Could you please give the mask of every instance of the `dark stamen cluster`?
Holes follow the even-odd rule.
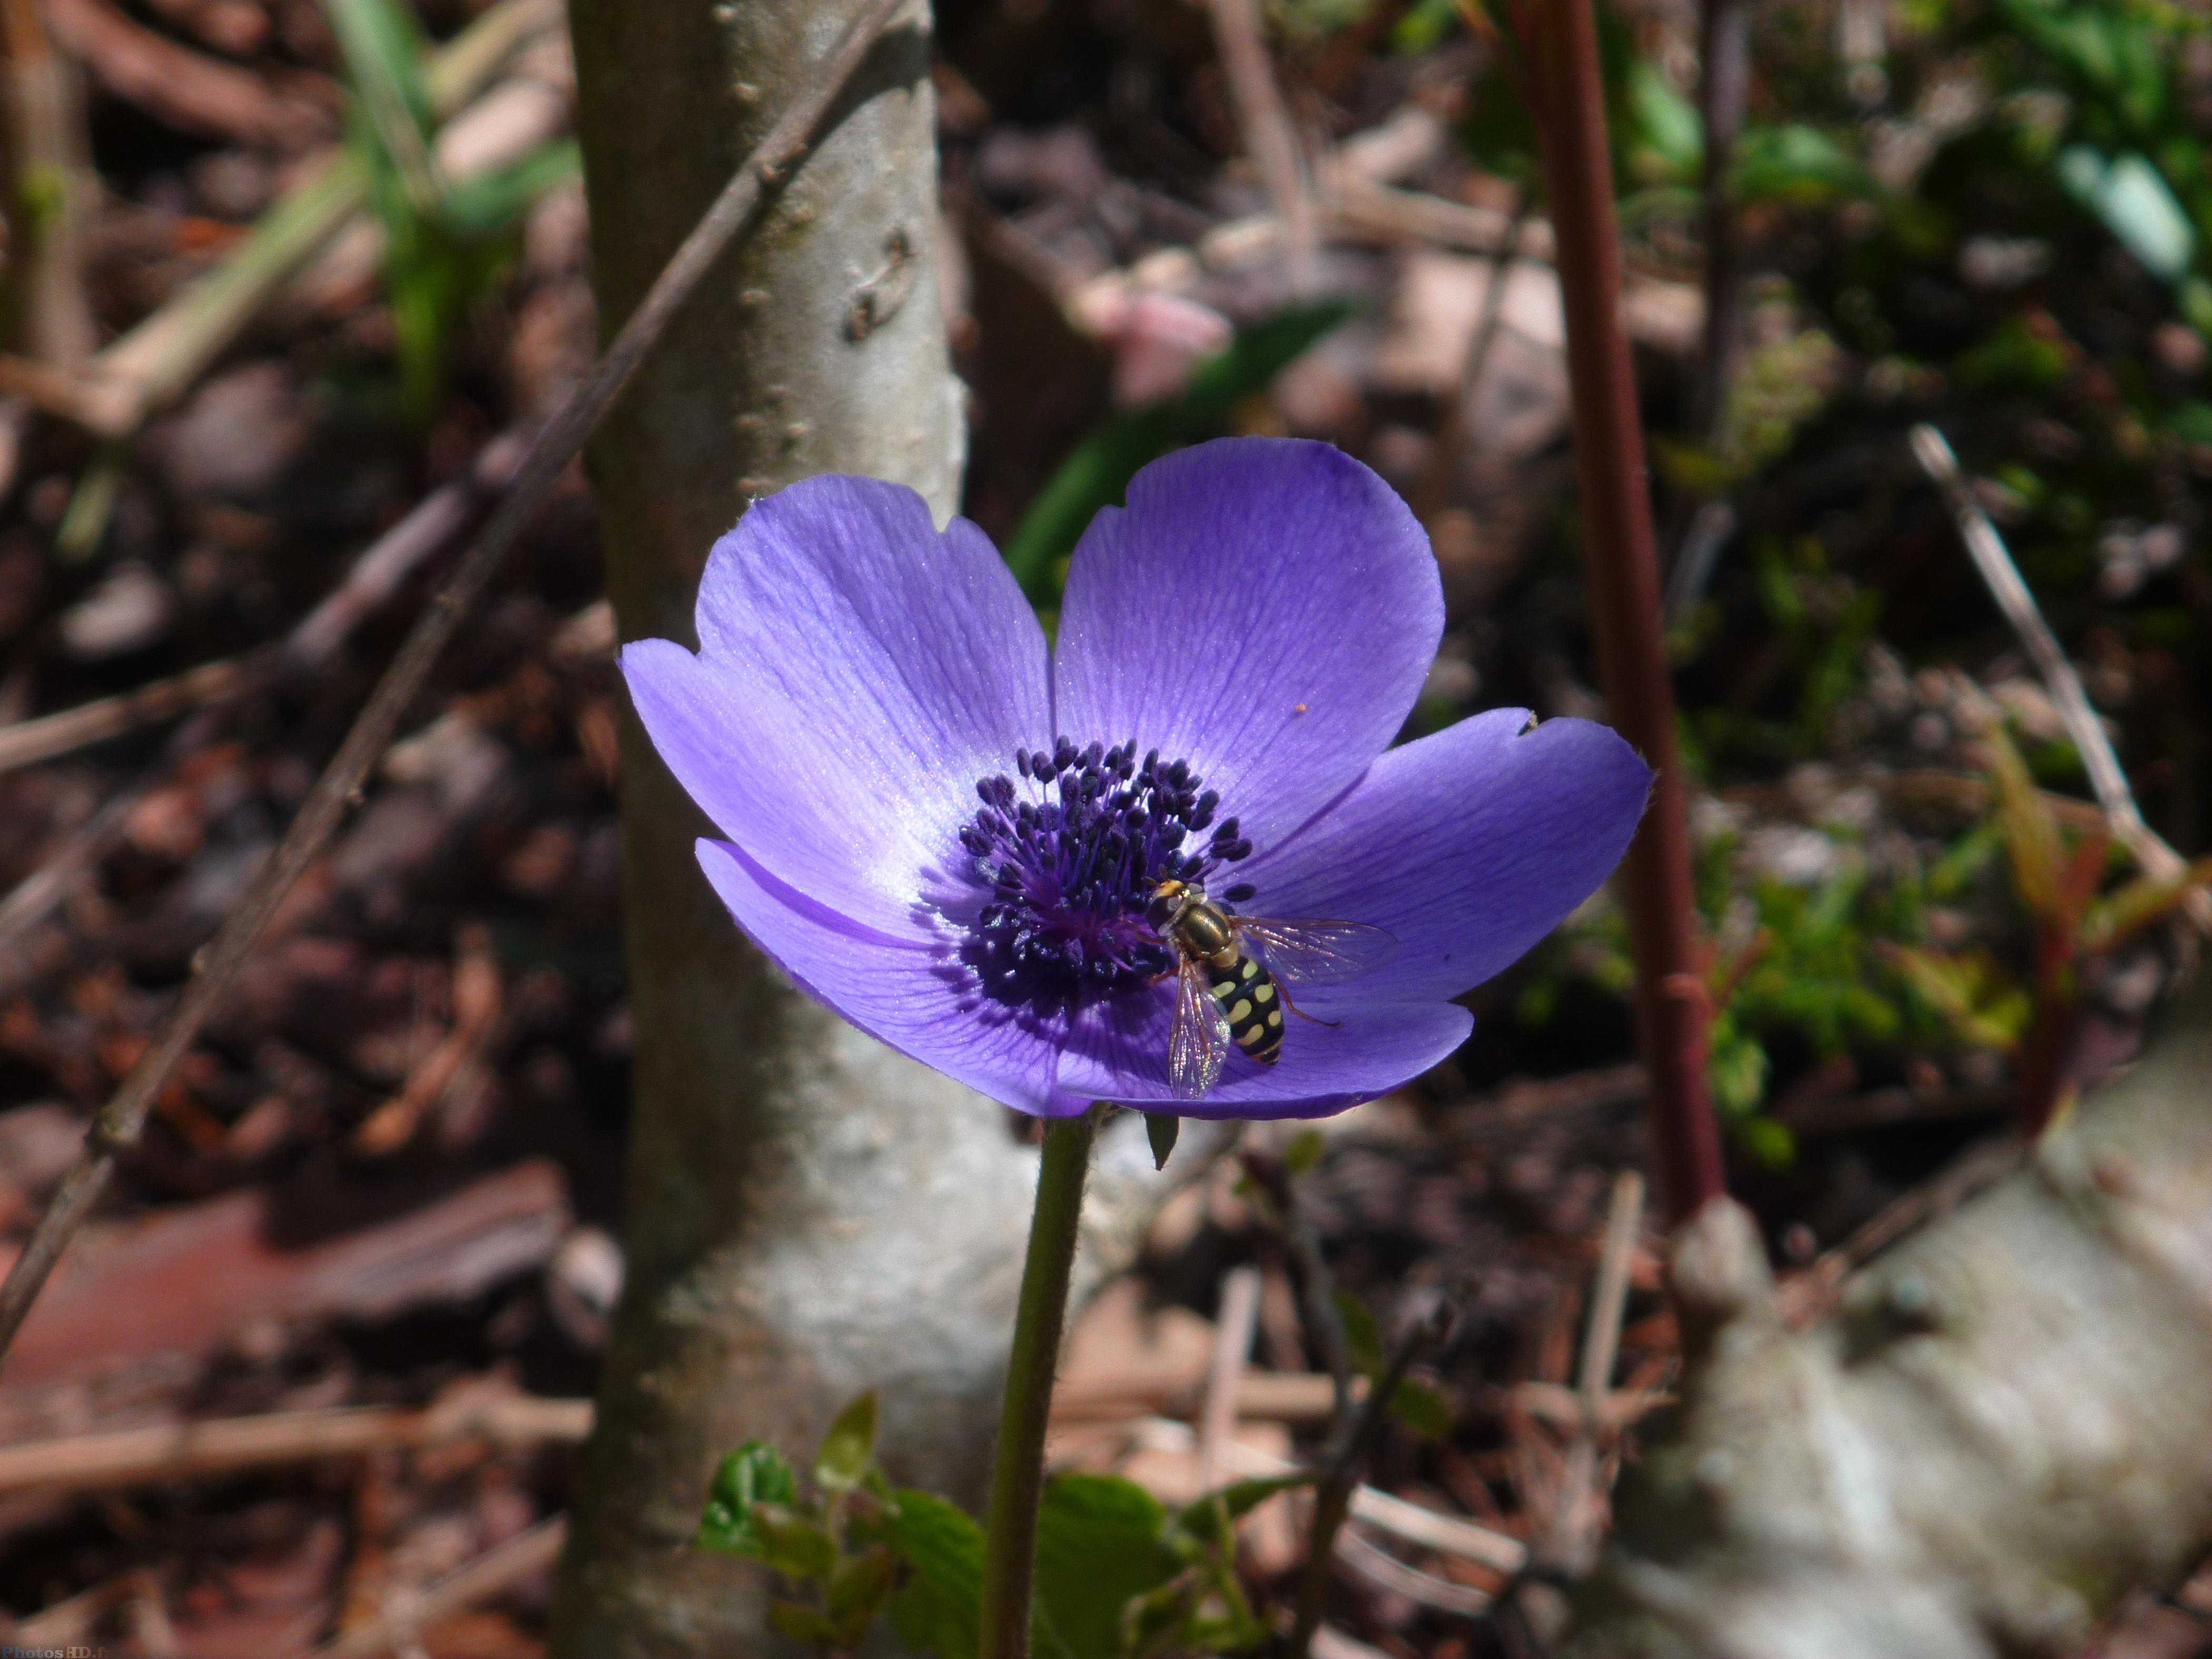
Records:
[[[977,781],[981,806],[959,836],[991,898],[973,923],[962,956],[994,1000],[1046,1010],[1115,995],[1138,988],[1173,967],[1172,951],[1142,920],[1152,890],[1161,880],[1200,881],[1217,865],[1243,860],[1253,851],[1233,816],[1214,822],[1219,799],[1182,759],[1163,763],[1156,750],[1137,761],[1133,739],[1109,750],[1096,741],[1083,748],[1063,737],[1049,750],[1017,751],[1014,779],[1000,774]],[[1224,896],[1234,902],[1252,891],[1242,884]]]

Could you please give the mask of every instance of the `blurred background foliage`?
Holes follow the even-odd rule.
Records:
[[[2212,440],[2203,372],[2212,321],[2212,19],[2197,9],[2128,0],[1828,0],[1750,8],[1753,78],[1728,178],[1748,276],[1741,356],[1711,427],[1695,430],[1680,366],[1644,362],[1647,421],[1672,571],[1669,615],[1683,690],[1684,748],[1704,789],[1699,896],[1714,941],[1713,1085],[1746,1150],[1772,1164],[1793,1157],[1794,1135],[1770,1109],[1791,1083],[1843,1064],[1861,1081],[1930,1081],[1929,1055],[1956,1086],[1993,1079],[2037,1018],[2036,937],[2051,921],[2007,873],[1998,743],[2044,787],[2082,794],[2081,766],[1903,456],[1906,429],[1931,421],[1967,453],[1980,495],[2062,637],[2081,643],[2153,817],[2184,847],[2202,830],[2197,706],[2143,706],[2142,677],[2201,702],[2211,602],[2198,549]],[[1697,283],[1704,149],[1692,9],[1619,3],[1600,9],[1616,181],[1632,273]],[[1280,0],[1283,35],[1311,58],[1358,30],[1412,58],[1465,37],[1480,59],[1455,125],[1466,156],[1483,176],[1537,193],[1535,140],[1505,7]],[[1601,897],[1545,950],[1497,1008],[1526,1036],[1587,1023],[1590,997],[1624,999],[1631,978],[1621,921]],[[1961,662],[1998,688],[2006,726],[1983,742],[1940,670]],[[1948,809],[1899,808],[1897,788],[1923,770],[1947,774]],[[1573,507],[1563,501],[1547,539],[1552,557],[1572,568]],[[1443,725],[1459,711],[1425,700],[1408,735]],[[2100,968],[2064,992],[2095,1001]],[[1698,509],[1724,509],[1717,538]]]

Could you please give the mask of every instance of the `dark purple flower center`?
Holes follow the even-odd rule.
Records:
[[[982,805],[959,835],[979,881],[992,895],[972,924],[960,954],[994,1000],[1051,1012],[1138,990],[1174,966],[1173,952],[1143,919],[1154,887],[1166,878],[1200,883],[1217,866],[1242,860],[1253,851],[1233,816],[1215,822],[1218,799],[1182,759],[1162,763],[1157,750],[1137,761],[1133,739],[1109,750],[1096,741],[1082,748],[1063,737],[1048,750],[1016,752],[1017,781],[1000,774],[975,784]],[[1251,896],[1251,888],[1240,884],[1218,896],[1232,904]]]

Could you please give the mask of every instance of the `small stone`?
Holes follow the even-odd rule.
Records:
[[[381,764],[382,775],[398,783],[426,785],[434,791],[444,810],[456,816],[466,814],[483,804],[511,769],[507,748],[465,714],[449,713],[392,748]]]
[[[2050,243],[2038,239],[1978,236],[1967,239],[1960,250],[1958,264],[1961,278],[1969,287],[1987,291],[2005,291],[2022,287],[2048,271],[2054,252]]]
[[[586,1224],[572,1231],[557,1249],[547,1269],[548,1306],[557,1325],[581,1347],[595,1348],[604,1344],[608,1325],[622,1292],[626,1266],[622,1248],[606,1231]]]
[[[1431,664],[1422,686],[1422,697],[1433,698],[1458,707],[1472,703],[1480,687],[1480,675],[1473,665],[1458,657],[1440,654]]]
[[[1090,134],[1080,126],[1066,125],[1036,132],[1004,125],[991,133],[978,149],[975,161],[976,181],[987,193],[996,198],[1020,201],[1054,197],[1088,202],[1114,182]]]
[[[191,498],[212,497],[249,502],[269,496],[307,443],[309,429],[307,414],[289,368],[276,362],[246,365],[209,382],[175,418],[151,437],[149,444],[177,494]]]
[[[1934,1288],[1918,1273],[1905,1272],[1891,1281],[1884,1296],[1884,1309],[1897,1323],[1910,1329],[1925,1331],[1936,1329],[1941,1324],[1941,1310]]]
[[[245,151],[221,151],[199,158],[190,168],[191,185],[202,208],[211,217],[240,222],[253,218],[268,205],[272,197],[273,183],[270,167],[260,158]]]
[[[2159,325],[2153,332],[2150,342],[2154,356],[2161,368],[2179,376],[2193,377],[2203,371],[2208,358],[2208,347],[2202,335],[2185,323],[2171,319]]]
[[[0,1115],[0,1170],[4,1170],[9,1182],[33,1199],[43,1199],[69,1170],[83,1145],[86,1124],[77,1115],[58,1103],[48,1102],[15,1108]]]
[[[77,661],[97,661],[140,650],[158,641],[167,634],[176,607],[173,591],[145,565],[134,561],[119,565],[83,599],[64,612],[58,626],[64,651]]]

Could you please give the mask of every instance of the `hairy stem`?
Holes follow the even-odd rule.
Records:
[[[1576,466],[1588,556],[1601,678],[1613,720],[1656,772],[1650,809],[1621,867],[1636,976],[1638,1042],[1650,1074],[1650,1109],[1661,1187],[1674,1218],[1684,1218],[1723,1189],[1721,1152],[1706,1081],[1707,1006],[1692,889],[1684,780],[1677,749],[1674,706],[1662,633],[1659,579],[1636,391],[1620,309],[1620,261],[1592,0],[1547,0],[1526,9],[1528,56],[1565,313]]]
[[[1025,1659],[1029,1648],[1030,1596],[1042,1478],[1044,1441],[1064,1328],[1085,1182],[1103,1108],[1095,1106],[1079,1116],[1047,1122],[1033,1221],[1023,1275],[994,1466],[983,1561],[980,1659]]]

